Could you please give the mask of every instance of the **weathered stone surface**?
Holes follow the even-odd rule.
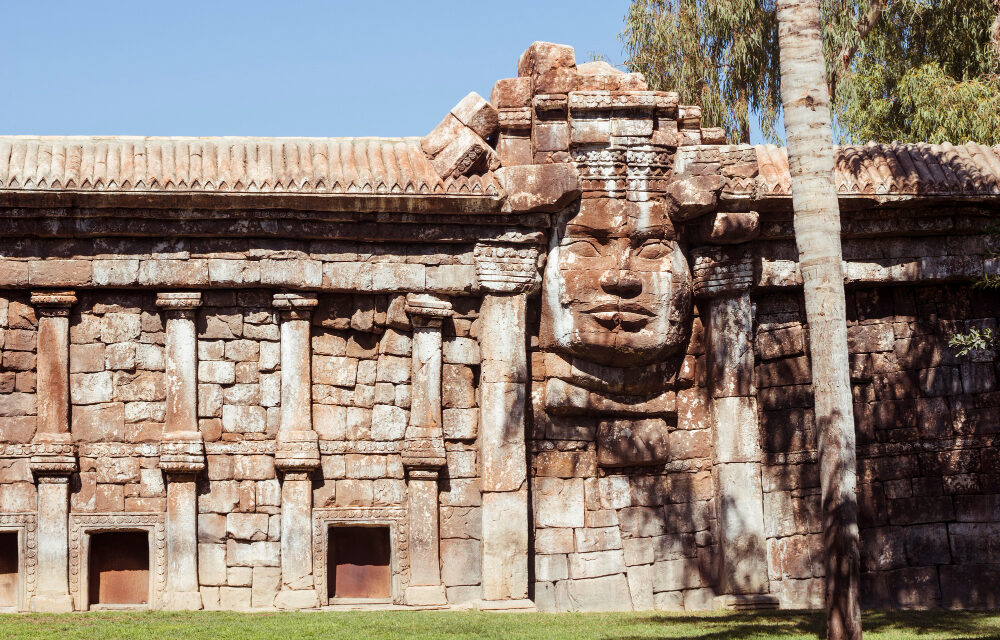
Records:
[[[579,194],[580,190],[578,171],[572,164],[552,164],[548,165],[531,165],[503,167],[496,172],[497,178],[507,195],[504,207],[506,211],[515,212],[545,211],[550,212],[558,211]]]
[[[533,483],[534,491],[533,501],[535,512],[535,523],[537,527],[584,527],[584,496],[582,479],[566,479],[541,477],[535,479]]]

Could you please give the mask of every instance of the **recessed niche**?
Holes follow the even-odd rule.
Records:
[[[149,544],[147,531],[125,531],[92,533],[90,543],[88,583],[89,605],[139,605],[149,603]]]
[[[361,526],[333,526],[329,528],[327,583],[329,598],[360,599],[387,599],[391,597],[391,555],[389,527]]]
[[[19,558],[18,535],[17,531],[0,531],[0,608],[18,607],[19,576]]]

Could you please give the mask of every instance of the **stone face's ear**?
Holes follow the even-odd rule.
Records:
[[[499,158],[487,140],[494,139],[499,127],[498,113],[496,108],[476,93],[472,92],[465,96],[421,142],[422,149],[436,172],[444,179],[466,175],[480,174],[500,167]]]

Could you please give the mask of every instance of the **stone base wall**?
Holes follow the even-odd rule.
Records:
[[[598,417],[552,415],[539,402],[548,375],[540,353],[532,360],[535,404],[532,449],[532,495],[534,514],[535,601],[540,609],[557,611],[644,610],[696,610],[713,608],[718,548],[711,426],[708,414],[704,337],[701,321],[696,317],[686,359],[692,370],[690,385],[676,392],[676,414],[668,422],[668,462],[635,468],[598,466],[597,441]]]
[[[874,288],[848,291],[849,338],[857,440],[862,562],[862,604],[867,607],[900,607],[991,608],[997,606],[996,586],[1000,580],[1000,559],[993,542],[1000,528],[1000,459],[995,445],[1000,427],[995,353],[979,351],[961,359],[947,343],[950,336],[971,327],[995,327],[1000,305],[993,296],[959,285],[954,286]],[[800,295],[774,294],[757,297],[757,358],[759,415],[767,461],[763,471],[771,590],[790,605],[822,607],[822,547],[815,423],[813,416],[804,309]]]

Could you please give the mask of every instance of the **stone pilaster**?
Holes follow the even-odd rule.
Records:
[[[296,609],[318,607],[318,598],[314,588],[311,543],[312,493],[311,473],[320,465],[318,438],[312,424],[311,355],[310,324],[312,313],[318,302],[315,294],[279,293],[274,296],[273,305],[280,313],[281,397],[281,417],[277,441],[275,467],[283,474],[281,492],[281,587],[274,603],[280,608]]]
[[[694,294],[707,301],[707,344],[714,440],[714,473],[717,490],[716,500],[720,539],[720,592],[723,596],[723,605],[742,608],[775,606],[775,599],[765,595],[769,591],[761,473],[762,450],[757,419],[757,404],[753,346],[753,314],[749,292],[753,271],[750,253],[743,247],[711,247],[695,253]]]
[[[167,475],[167,589],[164,608],[178,610],[195,610],[203,608],[198,579],[196,478],[205,467],[204,445],[197,423],[197,344],[195,318],[202,294],[195,292],[165,292],[158,294],[156,304],[166,315],[166,351],[165,374],[166,400],[165,423],[161,442],[159,466]]]
[[[525,413],[527,405],[528,384],[526,322],[527,297],[539,290],[538,248],[495,244],[479,244],[475,249],[478,283],[483,296],[479,320],[481,361],[480,388],[480,453],[483,497],[482,516],[482,608],[529,608],[535,605],[528,599],[529,517]]]
[[[406,299],[405,309],[413,328],[410,419],[406,429],[402,458],[407,474],[410,547],[410,577],[406,595],[407,603],[413,605],[446,604],[445,590],[441,580],[440,559],[438,482],[440,470],[446,463],[442,426],[441,393],[442,365],[442,321],[451,315],[451,303],[436,296],[409,294]]]
[[[37,363],[37,428],[32,444],[30,466],[37,483],[38,519],[36,586],[30,605],[31,611],[56,613],[72,611],[74,607],[69,591],[68,550],[69,475],[77,469],[75,446],[70,433],[69,410],[69,310],[77,300],[73,291],[33,292],[30,300],[38,312]]]

